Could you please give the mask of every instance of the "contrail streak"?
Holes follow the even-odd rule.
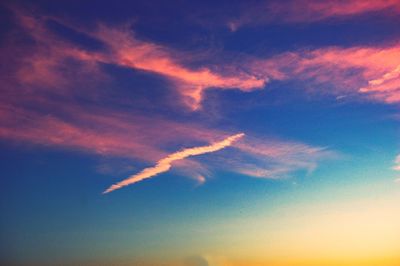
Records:
[[[180,151],[173,153],[162,159],[158,161],[155,166],[143,169],[142,171],[126,179],[111,186],[102,193],[105,194],[128,185],[133,184],[140,181],[145,179],[150,178],[159,174],[167,171],[171,168],[174,161],[181,160],[188,157],[217,151],[229,146],[234,142],[241,138],[246,134],[240,132],[239,134],[233,135],[219,142],[216,142],[210,145],[190,148],[184,149]]]

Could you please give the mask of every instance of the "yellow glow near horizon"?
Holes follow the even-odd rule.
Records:
[[[380,266],[387,265],[400,265],[400,208],[399,201],[392,198],[383,200],[368,200],[330,205],[325,208],[321,204],[317,208],[301,207],[292,209],[282,217],[274,217],[239,219],[226,226],[223,234],[228,236],[216,246],[215,254],[223,254],[227,258],[233,258],[232,262],[224,265],[244,265],[248,266],[265,265],[323,265],[376,265]]]

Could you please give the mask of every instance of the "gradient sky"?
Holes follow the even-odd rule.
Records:
[[[367,0],[209,1],[39,1],[3,1],[0,5],[0,158],[1,180],[0,207],[0,265],[15,265],[265,266],[339,266],[398,266],[400,262],[400,135],[400,0]]]

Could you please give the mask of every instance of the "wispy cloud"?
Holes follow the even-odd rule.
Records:
[[[98,77],[106,76],[98,64],[109,64],[148,72],[164,77],[181,96],[182,102],[193,111],[199,109],[204,96],[204,91],[211,89],[236,89],[244,91],[250,91],[263,88],[265,84],[265,80],[235,68],[219,66],[215,67],[206,65],[195,68],[187,66],[193,56],[189,53],[181,53],[165,46],[149,41],[145,41],[138,39],[128,26],[112,27],[101,24],[94,29],[87,30],[75,27],[61,20],[44,16],[33,16],[15,9],[19,24],[28,36],[34,40],[36,45],[30,48],[30,53],[24,54],[24,59],[17,62],[16,76],[20,83],[30,86],[36,86],[42,88],[50,88],[53,94],[55,87],[61,90],[77,80],[89,80],[94,74]],[[85,49],[80,46],[62,38],[47,27],[47,21],[55,21],[59,24],[102,44],[104,49],[95,50]],[[71,65],[71,61],[76,63]]]
[[[396,103],[400,102],[400,65],[395,68],[395,69],[388,72],[383,75],[379,78],[368,81],[368,86],[359,89],[360,93],[366,93],[372,95],[373,97],[381,99],[388,103]]]
[[[234,66],[230,68],[206,66],[195,68],[188,67],[190,60],[190,55],[177,52],[159,44],[148,41],[140,41],[127,27],[114,27],[100,26],[90,31],[65,25],[101,43],[104,49],[88,49],[61,38],[47,27],[46,21],[51,18],[39,15],[35,17],[16,11],[21,29],[34,41],[35,45],[27,44],[20,46],[9,43],[8,49],[1,49],[1,54],[12,58],[8,74],[1,77],[3,92],[0,96],[0,138],[15,141],[112,157],[121,157],[135,160],[139,163],[157,163],[178,146],[195,146],[202,142],[213,142],[232,133],[220,129],[210,128],[203,124],[172,120],[154,113],[143,115],[114,110],[109,104],[112,99],[108,93],[99,103],[98,86],[89,86],[93,76],[101,83],[109,77],[102,67],[104,64],[136,69],[159,75],[166,78],[180,94],[187,105],[194,109],[199,108],[206,89],[239,89],[246,92],[263,87],[265,80],[295,78],[302,74],[301,65],[305,63],[300,54],[296,55],[292,64],[287,64],[288,55],[254,62],[243,60],[241,68]],[[251,176],[267,178],[277,178],[301,169],[310,171],[316,167],[319,158],[326,158],[325,151],[308,145],[289,141],[264,138],[260,139],[246,138],[246,143],[238,142],[232,144],[238,149],[230,150],[229,156],[224,157],[221,153],[210,155],[215,161],[207,161],[207,157],[174,160],[174,169],[203,183],[214,169],[220,169],[216,162],[229,166],[229,170]],[[85,101],[85,108],[78,103],[83,97]],[[288,70],[284,64],[293,67]],[[152,107],[155,99],[150,99]],[[130,106],[134,111],[137,106]],[[318,150],[314,153],[310,152],[314,149]]]
[[[400,153],[396,158],[394,162],[395,164],[393,167],[394,170],[399,171],[400,171]]]
[[[178,55],[178,53],[157,44],[138,40],[127,30],[113,28],[102,26],[99,31],[95,35],[110,47],[112,51],[111,57],[108,59],[113,63],[127,67],[152,72],[163,76],[169,79],[176,85],[176,89],[185,97],[186,104],[194,110],[198,109],[203,98],[203,92],[208,89],[212,88],[217,89],[239,89],[243,91],[249,91],[262,88],[264,86],[265,80],[241,71],[237,71],[233,73],[229,73],[220,68],[223,73],[218,73],[205,66],[199,69],[192,69],[183,65],[178,61],[187,59],[188,55]]]
[[[222,149],[226,147],[231,145],[231,144],[244,136],[243,132],[238,134],[233,135],[219,142],[216,142],[210,145],[191,148],[184,149],[180,151],[173,153],[162,159],[158,161],[156,165],[153,167],[146,168],[139,173],[132,176],[118,183],[113,185],[104,191],[104,193],[108,193],[120,188],[155,176],[161,173],[168,171],[172,167],[172,163],[175,161],[181,160],[188,157],[193,156],[214,152]]]
[[[386,47],[353,47],[349,48],[331,47],[312,50],[302,50],[284,53],[270,58],[254,60],[250,68],[252,73],[278,80],[283,80],[296,79],[305,82],[308,88],[317,87],[314,91],[318,93],[331,93],[337,96],[349,95],[364,96],[375,101],[387,103],[396,103],[400,102],[400,86],[398,85],[400,80],[399,70],[400,54],[400,45],[394,45]],[[325,90],[319,89],[325,86]]]
[[[212,129],[197,124],[183,123],[168,120],[153,116],[149,117],[118,112],[103,108],[80,108],[76,106],[71,106],[64,111],[59,110],[59,115],[51,115],[37,111],[4,105],[0,105],[0,138],[9,141],[34,145],[39,145],[51,148],[77,151],[100,156],[106,160],[114,158],[125,158],[129,160],[135,160],[134,166],[138,167],[142,163],[165,166],[165,163],[173,163],[175,171],[184,176],[190,177],[201,184],[217,170],[221,170],[221,166],[228,171],[259,178],[278,178],[287,177],[292,173],[302,169],[309,172],[316,168],[320,161],[331,158],[335,153],[327,148],[315,147],[297,142],[276,139],[269,137],[257,138],[249,136],[239,142],[235,142],[232,137],[222,142],[215,142],[230,133],[222,130]],[[186,158],[198,152],[213,152],[203,147],[185,150],[168,155],[173,147],[185,145],[193,145],[200,142],[213,142],[212,147],[216,148],[230,140],[235,149],[223,151],[203,158]],[[145,173],[155,173],[154,169]],[[235,140],[241,137],[236,135]]]
[[[271,4],[271,6],[274,10],[276,15],[281,15],[285,14],[282,19],[289,22],[311,22],[334,17],[339,17],[350,16],[375,11],[379,11],[387,9],[391,9],[396,12],[400,12],[400,6],[399,1],[395,0],[354,0],[346,1],[336,0],[332,1],[304,0],[298,1],[289,1],[289,4],[285,4],[281,3]]]
[[[260,59],[247,58],[228,67],[223,63],[217,66],[207,65],[195,68],[189,67],[192,55],[188,53],[182,53],[159,44],[138,39],[129,27],[113,27],[102,25],[90,30],[77,29],[65,22],[66,26],[87,36],[102,44],[106,48],[101,50],[88,50],[60,38],[46,27],[46,17],[35,18],[25,14],[19,14],[19,22],[22,26],[37,43],[32,54],[24,54],[22,62],[18,63],[16,72],[7,76],[16,76],[21,84],[38,90],[47,88],[46,93],[66,93],[65,87],[69,85],[68,93],[73,95],[76,81],[90,81],[93,74],[101,80],[107,79],[107,74],[101,70],[100,64],[110,64],[144,71],[164,77],[181,96],[181,101],[192,110],[200,110],[205,91],[212,89],[238,89],[246,92],[263,88],[268,80],[278,80],[297,79],[310,81],[315,84],[332,85],[328,90],[342,97],[348,93],[365,95],[374,100],[389,103],[396,103],[400,101],[399,90],[399,79],[400,45],[394,45],[385,47],[361,46],[348,48],[332,47],[310,50],[299,50],[276,55],[270,58]],[[353,3],[355,11],[369,6],[382,6],[381,0],[379,5],[367,0],[368,4]],[[337,1],[333,6],[348,5]],[[340,8],[332,7],[328,10],[343,10]],[[71,59],[78,63],[71,65]]]
[[[397,156],[394,161],[394,165],[392,169],[396,171],[400,171],[400,154],[398,155]],[[400,177],[396,177],[398,178],[395,178],[394,182],[397,184],[400,184]]]
[[[167,154],[162,147],[166,145],[173,145],[177,143],[189,143],[203,141],[212,141],[226,133],[216,130],[208,129],[200,125],[176,122],[153,115],[151,117],[114,111],[112,109],[88,107],[82,108],[76,105],[70,105],[66,107],[63,103],[59,104],[57,113],[49,114],[46,108],[43,112],[27,108],[8,105],[0,103],[0,137],[4,139],[53,147],[76,150],[99,155],[137,159],[144,162],[153,162]]]
[[[206,179],[203,175],[199,174],[197,175],[196,175],[192,178],[195,178],[193,179],[197,181],[198,185],[201,185],[205,183],[206,181]]]
[[[316,169],[320,161],[328,159],[339,158],[340,154],[331,150],[326,147],[318,147],[312,146],[302,143],[291,141],[285,141],[274,138],[266,139],[261,139],[249,137],[244,140],[234,144],[239,153],[233,154],[231,152],[230,160],[226,163],[231,170],[249,176],[259,178],[274,179],[289,178],[294,172],[301,171],[305,171],[309,173]]]
[[[239,28],[245,26],[254,26],[273,23],[308,23],[336,18],[344,18],[363,14],[371,12],[382,12],[398,14],[400,11],[400,4],[398,0],[351,0],[347,1],[335,0],[328,1],[310,0],[290,0],[288,1],[273,1],[261,2],[251,6],[242,6],[236,16],[227,20],[227,25],[231,31],[235,31]]]

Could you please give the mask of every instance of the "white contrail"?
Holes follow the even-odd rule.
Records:
[[[219,142],[216,142],[210,145],[206,146],[197,147],[184,149],[180,151],[173,153],[162,159],[158,161],[156,165],[152,167],[146,168],[137,174],[133,175],[126,179],[111,186],[102,193],[105,194],[120,188],[140,181],[154,176],[167,171],[171,168],[173,161],[181,160],[188,157],[217,151],[231,145],[231,144],[244,136],[244,133],[238,133],[240,134],[233,135]]]

